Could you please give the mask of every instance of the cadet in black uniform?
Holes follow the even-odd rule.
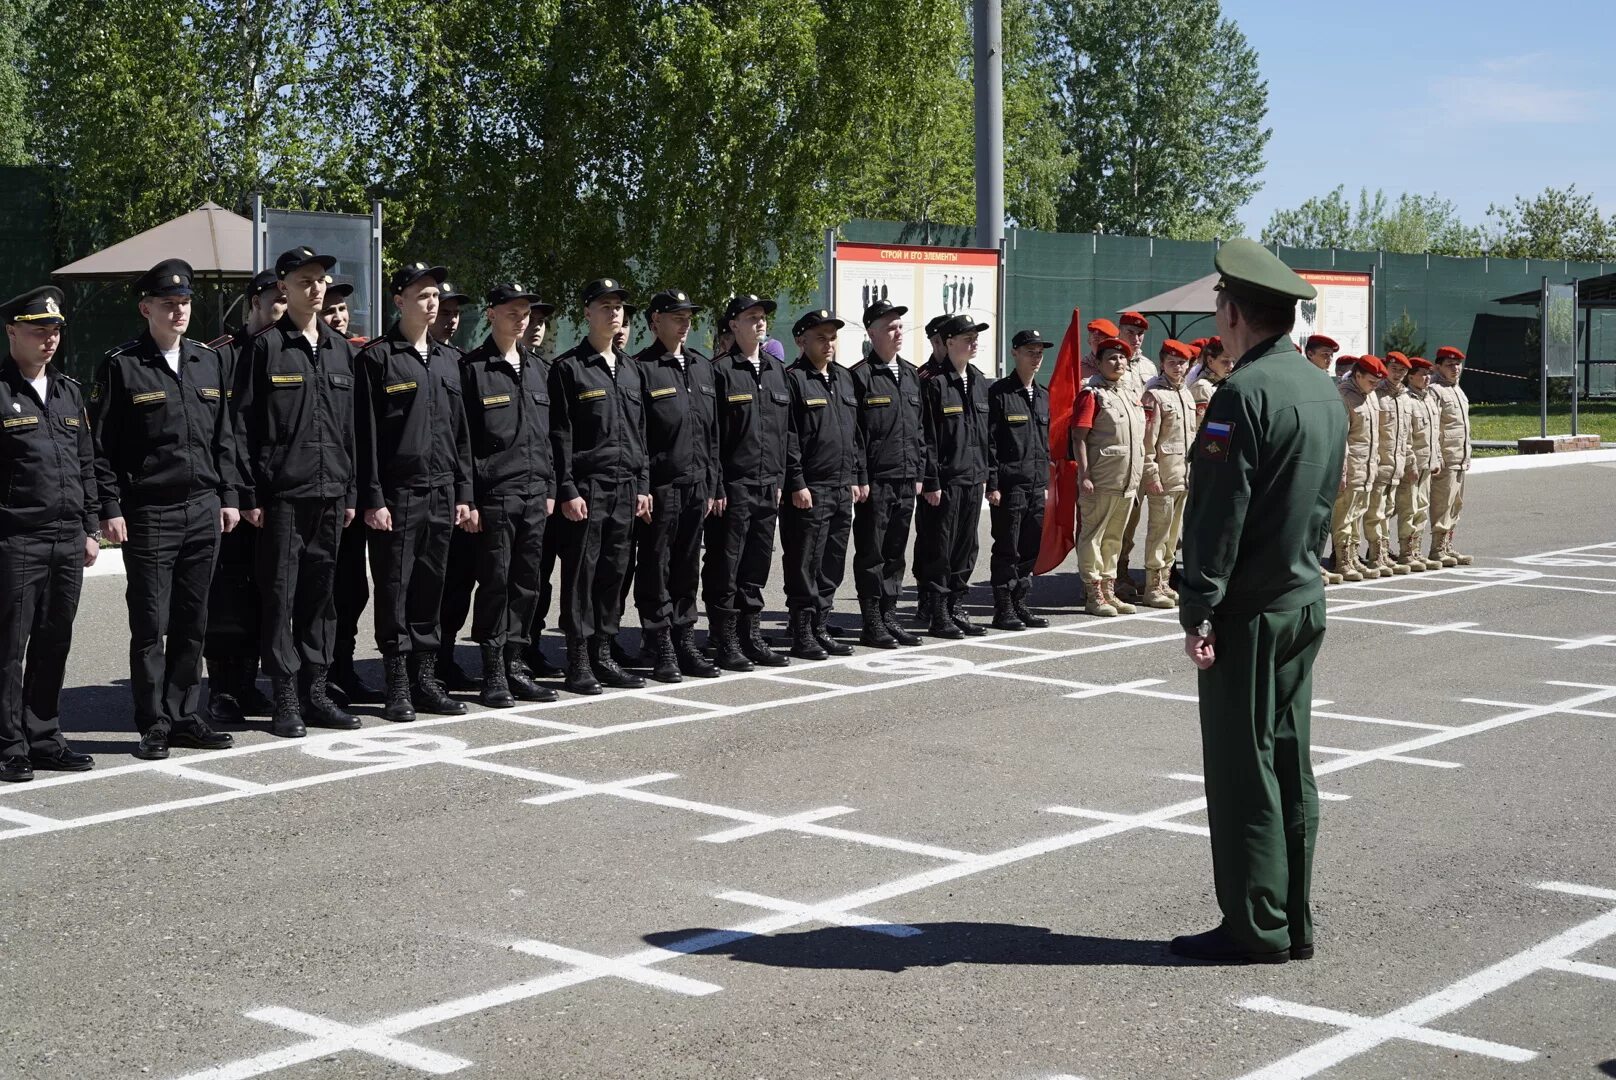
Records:
[[[635,599],[648,654],[654,659],[652,678],[665,682],[680,682],[683,675],[715,678],[720,672],[694,645],[703,527],[714,506],[720,486],[713,364],[686,345],[693,314],[701,310],[682,290],[670,289],[653,295],[647,313],[656,340],[635,356],[643,387],[652,498],[652,519],[636,523]]]
[[[863,503],[869,492],[864,449],[859,432],[857,386],[850,372],[835,363],[837,333],[845,324],[826,310],[808,311],[793,325],[793,335],[801,355],[785,372],[791,400],[785,475],[786,504],[782,507],[780,529],[783,552],[783,572],[790,622],[791,656],[821,661],[829,655],[851,655],[853,648],[835,640],[825,626],[843,576],[855,503]]]
[[[524,658],[530,670],[536,677],[549,679],[564,677],[565,671],[548,660],[539,643],[552,605],[553,581],[559,543],[560,528],[565,519],[553,511],[546,528],[540,565],[540,577],[537,604],[532,623],[528,630],[529,643],[524,651]],[[523,339],[525,345],[537,356],[543,357],[543,346],[547,336],[548,322],[556,306],[540,300],[531,304],[528,327]],[[550,364],[546,360],[546,372]]]
[[[238,527],[220,537],[217,563],[210,586],[204,654],[208,676],[208,716],[215,723],[242,724],[248,716],[269,716],[274,706],[257,687],[262,613],[255,567],[260,529],[248,526],[248,513],[256,504],[243,442],[234,439],[238,476],[243,480],[237,494],[243,521]],[[286,302],[274,269],[265,269],[251,279],[246,294],[246,318],[241,330],[210,343],[219,354],[226,400],[236,433],[240,432],[238,378],[250,370],[251,339],[274,324],[286,311]]]
[[[286,315],[252,340],[248,371],[238,374],[239,426],[257,499],[248,523],[263,525],[258,547],[257,575],[262,597],[264,666],[274,686],[273,733],[283,737],[303,737],[306,724],[352,730],[360,724],[328,697],[326,682],[333,656],[336,618],[333,593],[339,533],[356,515],[354,368],[351,345],[319,320],[328,272],[336,260],[304,246],[279,256],[275,268],[288,301]]]
[[[777,309],[774,300],[743,293],[727,302],[723,321],[735,337],[729,351],[714,361],[715,391],[723,490],[706,528],[707,555],[703,571],[703,594],[718,665],[728,670],[748,671],[755,665],[784,666],[788,659],[770,648],[759,627],[765,585],[773,558],[775,531],[784,476],[790,398],[781,366],[762,350],[769,316]]]
[[[345,705],[374,702],[380,699],[379,691],[360,677],[354,665],[359,621],[370,600],[370,588],[366,570],[367,529],[362,519],[357,518],[342,529],[337,558],[335,605],[337,616],[334,657],[328,680],[334,699]],[[357,351],[367,343],[361,338],[349,336],[350,320],[347,300],[354,291],[352,284],[328,283],[321,318],[335,332],[345,337]]]
[[[455,645],[471,611],[473,589],[476,581],[479,543],[475,536],[461,528],[452,531],[446,567],[440,617],[440,641],[436,671],[438,681],[448,689],[460,691],[477,690],[479,683],[459,665],[455,652]],[[465,353],[453,340],[461,325],[463,304],[472,298],[445,280],[440,287],[438,313],[429,330],[431,337],[459,360]]]
[[[917,546],[916,576],[923,591],[931,594],[930,634],[945,638],[982,635],[987,631],[969,621],[962,607],[979,549],[978,528],[984,483],[991,470],[992,445],[988,436],[988,401],[985,377],[970,364],[977,351],[977,334],[989,327],[964,315],[952,315],[937,328],[948,350],[949,369],[925,381],[922,396],[922,417],[927,446],[927,469],[922,494],[930,520],[919,529],[936,531],[922,550]]]
[[[0,306],[10,353],[0,365],[0,488],[9,494],[0,509],[0,594],[6,598],[6,616],[0,626],[0,781],[17,782],[33,780],[34,770],[83,771],[93,767],[92,757],[70,750],[59,726],[59,700],[85,568],[97,559],[95,466],[91,429],[78,383],[49,366],[61,339],[63,293],[52,286],[19,295]]]
[[[599,694],[603,684],[623,688],[644,687],[644,679],[623,671],[611,654],[611,642],[618,630],[622,611],[621,587],[627,570],[633,519],[649,520],[652,511],[639,366],[614,344],[623,323],[626,290],[612,278],[591,281],[581,293],[588,336],[555,360],[550,373],[551,431],[558,506],[566,520],[561,526],[561,624],[567,639],[567,687],[577,693]]]
[[[867,465],[868,497],[854,507],[854,575],[862,616],[861,644],[881,648],[920,645],[920,639],[901,626],[896,615],[916,499],[924,469],[924,443],[921,430],[919,372],[898,354],[903,342],[902,318],[909,309],[878,300],[865,309],[862,320],[871,342],[871,354],[849,370],[859,404],[859,427]]]
[[[915,535],[911,566],[916,580],[917,598],[915,617],[919,624],[929,626],[931,622],[933,595],[922,586],[918,571],[923,562],[934,562],[941,557],[937,547],[940,537],[938,529],[940,515],[928,501],[920,500],[915,509]],[[938,315],[927,322],[925,332],[931,352],[917,370],[921,380],[929,380],[949,369],[946,344],[937,329],[949,319],[949,315]]]
[[[1049,395],[1036,378],[1046,350],[1054,346],[1035,330],[1022,330],[1011,339],[1015,370],[989,387],[989,431],[993,450],[987,486],[993,544],[990,563],[994,602],[993,626],[1006,631],[1048,627],[1048,619],[1034,615],[1025,604],[1042,538],[1044,509],[1049,483]]]
[[[482,650],[481,704],[495,708],[511,707],[517,701],[555,701],[556,691],[536,684],[522,657],[536,610],[546,529],[555,505],[550,427],[549,364],[521,343],[537,297],[515,284],[498,284],[485,297],[491,334],[459,363],[473,462],[475,510],[469,534],[476,542],[477,592],[472,634]]]
[[[220,357],[215,351],[183,336],[191,317],[192,267],[181,259],[163,260],[134,282],[147,330],[108,353],[91,392],[101,527],[107,539],[123,545],[130,633],[130,673],[137,729],[142,737],[134,755],[154,761],[168,757],[170,745],[219,750],[233,744],[230,734],[212,731],[200,714],[200,682],[208,596],[220,535],[234,530],[239,522],[236,446]]]
[[[429,331],[438,309],[438,290],[446,274],[445,268],[415,261],[394,272],[389,283],[398,318],[384,335],[369,344],[357,357],[359,502],[368,530],[368,547],[375,580],[375,630],[386,673],[384,719],[412,721],[417,711],[448,715],[463,714],[467,706],[449,697],[437,679],[440,608],[451,530],[471,520],[472,465],[457,353],[434,340]]]

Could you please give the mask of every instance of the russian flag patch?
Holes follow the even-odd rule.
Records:
[[[1221,461],[1227,458],[1235,427],[1233,423],[1221,421],[1206,421],[1201,425],[1199,448],[1201,457],[1206,460]]]

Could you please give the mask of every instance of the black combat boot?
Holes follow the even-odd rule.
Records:
[[[412,704],[418,713],[429,713],[439,715],[463,715],[468,711],[465,704],[450,697],[437,678],[436,671],[438,657],[436,651],[422,651],[409,654],[409,664],[412,668],[411,693]]]
[[[451,641],[440,644],[434,659],[434,678],[439,686],[444,689],[464,692],[478,690],[478,684],[458,663],[456,658],[455,643]]]
[[[948,616],[965,636],[981,636],[986,634],[986,629],[971,622],[964,610],[964,593],[951,593],[946,600],[946,608]]]
[[[595,677],[604,687],[627,689],[643,688],[646,684],[643,678],[623,670],[613,655],[612,648],[616,635],[598,634],[591,639],[591,661]]]
[[[994,603],[994,614],[991,625],[995,628],[1008,631],[1020,631],[1025,629],[1024,623],[1018,618],[1013,606],[1011,585],[994,585],[993,589]]]
[[[882,597],[880,601],[881,618],[885,628],[899,646],[911,647],[921,645],[923,640],[902,625],[897,614],[897,599],[893,597]]]
[[[535,678],[551,680],[563,678],[567,674],[566,670],[550,662],[542,650],[539,632],[534,632],[532,640],[523,651],[523,658],[529,670]]]
[[[304,676],[305,692],[301,705],[305,723],[310,726],[340,730],[353,730],[361,727],[361,721],[338,706],[331,698],[328,691],[328,667],[307,665],[301,670]]]
[[[950,616],[950,598],[938,596],[930,601],[930,615],[929,632],[931,636],[952,640],[963,638],[965,633]]]
[[[827,654],[813,633],[812,612],[807,608],[796,608],[789,612],[788,624],[790,641],[790,655],[804,660],[819,661],[827,659]]]
[[[501,648],[498,644],[483,643],[480,647],[482,662],[482,688],[478,696],[479,703],[488,708],[513,708],[516,702],[507,682],[507,675]]]
[[[852,647],[837,640],[831,630],[825,613],[816,609],[812,613],[811,626],[813,635],[820,646],[829,656],[845,656],[852,655],[854,651]]]
[[[382,717],[391,722],[410,722],[418,718],[411,701],[410,678],[406,657],[401,654],[384,657],[384,668],[386,681],[385,700]]]
[[[645,652],[653,660],[652,679],[664,683],[677,683],[682,682],[679,659],[670,630],[664,627],[658,630],[642,631],[646,641]]]
[[[746,657],[755,664],[766,667],[782,667],[788,664],[788,658],[773,650],[762,634],[760,617],[756,614],[743,613],[739,617],[737,632],[742,650]]]
[[[694,641],[694,628],[690,626],[672,628],[671,635],[680,672],[684,675],[696,678],[717,678],[720,674],[718,668],[704,657],[696,647]]]
[[[896,648],[898,643],[885,624],[882,614],[880,597],[860,597],[859,601],[862,624],[860,644],[869,647],[888,649]]]
[[[380,701],[380,693],[377,688],[363,681],[355,667],[353,657],[350,653],[336,656],[328,674],[327,686],[343,704],[368,704]]]
[[[564,685],[569,691],[583,695],[598,695],[603,693],[603,687],[596,677],[591,664],[589,641],[582,638],[568,638],[566,643],[567,665]]]
[[[1011,594],[1013,606],[1016,616],[1026,627],[1036,629],[1047,628],[1050,624],[1048,619],[1031,612],[1026,602],[1030,592],[1032,581],[1031,577],[1021,577],[1013,586]]]
[[[278,678],[272,679],[274,696],[271,734],[285,738],[301,738],[307,734],[300,707],[296,678]]]
[[[523,650],[521,646],[507,644],[504,649],[505,673],[508,687],[515,698],[525,702],[552,702],[558,700],[558,695],[554,689],[538,684],[534,679],[523,658]]]
[[[738,615],[731,613],[709,615],[709,623],[714,644],[716,665],[725,670],[740,672],[754,671],[754,665],[744,652],[739,638]]]
[[[274,712],[275,704],[258,689],[257,682],[259,663],[257,656],[247,656],[234,662],[234,669],[236,676],[232,681],[234,696],[242,712],[247,716],[269,716]]]

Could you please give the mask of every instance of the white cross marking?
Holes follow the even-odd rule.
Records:
[[[598,784],[580,784],[557,792],[522,800],[529,805],[547,805],[595,795],[620,795],[627,790],[678,777],[677,773],[656,773],[622,780]]]
[[[799,826],[854,812],[854,808],[842,806],[832,806],[802,812],[797,814],[777,817],[713,833],[699,838],[703,842],[720,844],[777,831],[789,831]]]
[[[795,902],[744,891],[731,891],[717,894],[716,898],[766,910],[798,916],[805,921],[815,921],[900,938],[920,935],[922,931],[912,926],[891,923],[857,914],[835,906],[819,906]]]
[[[1352,1031],[1373,1032],[1380,1041],[1399,1039],[1519,1063],[1531,1060],[1536,1056],[1535,1051],[1428,1028],[1422,1026],[1384,1018],[1371,1017],[1278,1000],[1271,997],[1259,996],[1240,1002],[1241,1007],[1340,1027]]]
[[[1204,775],[1184,773],[1164,774],[1164,778],[1200,784],[1204,784],[1205,780]],[[1351,796],[1323,791],[1318,791],[1317,796],[1322,801],[1333,801],[1338,802],[1350,800]]]
[[[512,946],[516,951],[562,963],[592,977],[614,977],[688,996],[704,996],[720,991],[721,987],[715,984],[653,969],[630,959],[607,957],[540,941],[530,940],[516,942]]]
[[[1206,837],[1210,835],[1208,827],[1167,820],[1160,820],[1144,815],[1131,815],[1090,810],[1064,806],[1052,806],[1044,808],[1048,812],[1106,822],[1130,824],[1139,827]]]
[[[1389,753],[1377,750],[1351,750],[1314,744],[1311,748],[1314,752],[1349,757],[1362,757],[1366,759],[1374,759],[1441,769],[1457,769],[1463,767],[1462,763],[1437,760],[1395,753]]]
[[[435,1075],[449,1074],[471,1065],[471,1061],[387,1036],[368,1028],[350,1025],[283,1007],[268,1007],[248,1013],[248,1017],[307,1035],[329,1046],[318,1057],[340,1050],[350,1049]]]

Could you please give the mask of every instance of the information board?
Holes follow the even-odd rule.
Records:
[[[937,315],[964,314],[990,327],[979,336],[975,366],[989,375],[999,375],[1001,253],[994,249],[958,248],[837,242],[835,246],[832,309],[847,324],[839,336],[838,360],[846,365],[859,362],[868,349],[861,317],[866,306],[878,299],[907,308],[902,356],[918,364],[929,356],[930,348],[924,337],[924,325]]]
[[[1319,294],[1315,300],[1299,302],[1296,326],[1292,335],[1299,349],[1312,334],[1324,334],[1339,343],[1341,355],[1358,356],[1376,351],[1372,342],[1372,276],[1367,273],[1336,271],[1296,270],[1297,274],[1317,288]]]

